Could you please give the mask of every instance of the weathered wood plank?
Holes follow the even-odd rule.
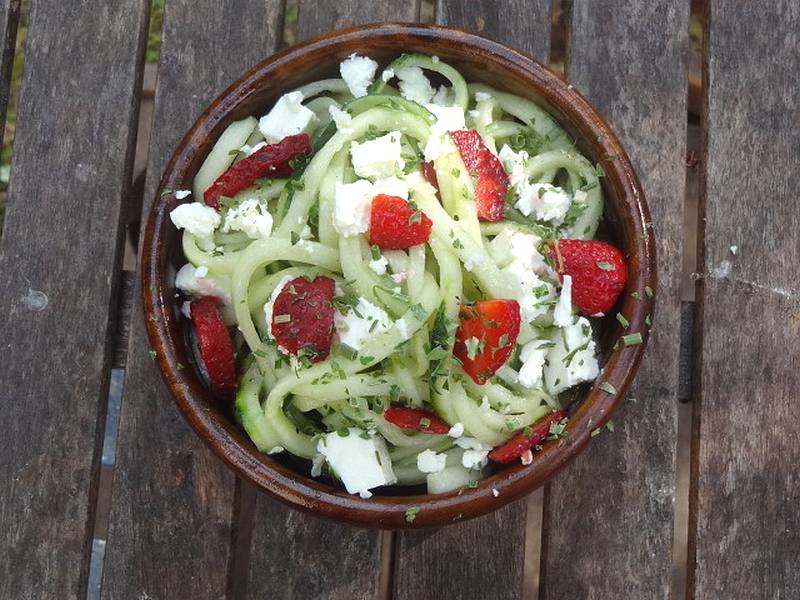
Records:
[[[546,64],[550,53],[551,13],[551,2],[542,0],[438,0],[436,22],[470,31],[509,44]]]
[[[568,80],[604,114],[621,139],[641,179],[655,224],[659,275],[658,312],[650,345],[629,398],[615,416],[616,433],[604,433],[546,489],[544,545],[541,588],[541,598],[667,598],[671,584],[676,414],[680,320],[680,278],[685,170],[688,30],[688,3],[681,0],[654,0],[648,3],[580,0],[573,3],[566,70]]]
[[[759,6],[712,1],[706,53],[707,68],[704,269],[706,275],[701,286],[701,354],[699,419],[695,426],[692,502],[695,540],[690,550],[694,557],[693,594],[699,600],[723,598],[758,598],[787,599],[800,597],[800,481],[796,470],[800,457],[800,373],[797,348],[800,335],[800,233],[796,188],[790,174],[796,171],[800,134],[800,6],[795,0],[780,0]]]
[[[298,41],[317,35],[337,29],[367,23],[391,21],[416,21],[419,13],[419,0],[340,0],[336,2],[317,2],[306,0],[298,0]]]
[[[130,339],[104,581],[103,596],[109,598],[218,598],[225,595],[229,563],[235,477],[199,440],[179,415],[148,352],[149,346],[144,324],[137,280]],[[226,3],[206,0],[190,3],[166,2],[154,117],[143,212],[146,217],[160,177],[172,149],[202,108],[249,66],[273,52],[279,39],[281,4],[280,0],[232,0]]]
[[[381,534],[375,531],[359,529],[322,520],[289,508],[260,493],[256,499],[253,519],[248,596],[281,599],[306,598],[333,599],[372,599],[378,594],[379,572],[381,553]],[[350,0],[336,3],[323,3],[300,0],[297,29],[301,40],[339,27],[391,19],[411,21],[416,19],[418,4],[415,0],[391,3],[387,2]],[[307,569],[297,569],[299,563],[311,566]]]
[[[18,23],[20,14],[20,0],[1,0],[0,5],[0,139],[2,139],[5,123],[6,113],[10,92],[10,85]]]
[[[75,0],[35,3],[30,17],[6,219],[0,258],[0,313],[3,319],[0,349],[0,430],[0,548],[0,598],[82,598],[87,584],[95,496],[114,328],[112,306],[121,260],[121,205],[131,174],[148,2],[144,0],[93,5]],[[7,96],[9,46],[14,40],[0,38],[0,70],[3,110]],[[5,2],[0,10],[0,37],[11,35],[17,2]]]
[[[425,598],[481,599],[488,598],[517,598],[521,597],[525,542],[526,501],[519,501],[485,517],[433,531],[402,532],[398,533],[394,590],[396,600],[415,600]],[[550,2],[546,0],[492,2],[485,0],[478,2],[440,0],[437,5],[437,23],[463,28],[523,49],[542,62],[547,63],[549,51],[550,21]]]

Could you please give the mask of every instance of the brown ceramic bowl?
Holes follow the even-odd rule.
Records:
[[[206,109],[177,147],[164,173],[160,190],[190,189],[193,177],[222,130],[235,119],[262,114],[283,93],[310,81],[337,75],[339,62],[355,51],[384,63],[405,51],[437,55],[457,67],[469,81],[481,82],[529,98],[543,107],[575,137],[581,151],[606,171],[602,184],[606,202],[606,221],[610,236],[627,256],[630,268],[629,283],[618,307],[631,324],[624,332],[611,315],[604,320],[601,336],[604,347],[604,372],[571,413],[566,440],[547,443],[530,466],[517,464],[494,472],[477,487],[439,495],[411,495],[396,487],[366,500],[306,476],[283,459],[259,453],[228,412],[211,396],[193,369],[177,369],[178,364],[192,364],[182,330],[173,284],[176,268],[183,264],[179,232],[171,225],[168,214],[178,203],[173,194],[157,194],[144,236],[142,277],[145,316],[151,343],[166,383],[183,414],[204,442],[242,477],[288,504],[322,516],[364,526],[398,528],[443,525],[490,512],[536,489],[587,446],[593,429],[604,425],[631,383],[644,350],[644,344],[612,350],[613,341],[625,333],[640,331],[647,338],[649,316],[653,311],[652,291],[656,287],[655,252],[649,214],[640,184],[626,154],[612,130],[581,95],[533,59],[495,42],[453,29],[419,25],[381,24],[338,31],[287,49],[263,61],[241,77]],[[420,508],[413,523],[406,522],[405,513],[410,506]],[[614,395],[598,387],[604,381],[617,390]],[[637,291],[640,299],[630,296]]]

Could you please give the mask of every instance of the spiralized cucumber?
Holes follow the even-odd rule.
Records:
[[[487,299],[521,299],[534,292],[511,268],[519,252],[508,239],[533,245],[541,253],[546,243],[563,237],[592,238],[602,217],[603,201],[598,171],[577,151],[562,127],[544,110],[529,100],[481,84],[467,83],[457,69],[437,58],[407,53],[388,64],[386,81],[379,73],[366,96],[354,98],[345,80],[334,77],[300,86],[304,107],[312,111],[311,142],[314,151],[308,159],[295,162],[292,176],[260,180],[226,200],[219,210],[221,225],[213,234],[214,250],[204,250],[190,231],[183,232],[183,255],[230,303],[226,308],[235,319],[242,373],[235,398],[236,415],[256,447],[264,453],[286,452],[318,463],[327,437],[358,430],[365,439],[381,440],[374,451],[389,458],[398,485],[427,485],[428,493],[442,493],[468,486],[482,476],[486,452],[562,405],[541,386],[531,389],[519,383],[523,372],[521,345],[534,340],[550,340],[553,329],[552,307],[522,326],[512,357],[484,384],[475,383],[452,357],[462,304]],[[462,110],[467,127],[477,129],[490,152],[524,149],[522,175],[531,184],[560,185],[569,196],[568,218],[548,221],[524,215],[514,205],[511,189],[502,222],[481,222],[476,207],[476,178],[453,145],[443,143],[431,163],[438,187],[434,189],[421,174],[431,135],[446,135],[435,128],[439,107],[421,105],[403,96],[410,81],[404,78],[397,89],[391,85],[392,76],[415,67],[447,80],[434,101]],[[402,162],[395,165],[392,181],[407,187],[411,205],[431,221],[430,239],[405,250],[384,250],[371,246],[369,234],[343,235],[335,218],[341,210],[337,189],[359,180],[351,155],[351,143],[371,141],[389,132],[399,132]],[[274,338],[266,316],[283,283],[299,277],[334,279],[336,311],[364,300],[385,313],[387,326],[369,332],[358,349],[347,347],[334,337],[329,355],[315,364],[287,354]],[[245,143],[252,147],[264,139],[255,117],[232,123],[221,135],[193,180],[194,199],[202,202],[202,193],[242,155],[234,156]],[[390,403],[431,411],[463,439],[401,428],[382,416]],[[256,240],[227,222],[230,211],[253,199],[273,218],[272,235]],[[434,473],[417,457],[427,451],[445,454],[445,468]],[[553,290],[559,283],[547,269],[538,272]],[[329,463],[328,471],[345,480],[342,468]],[[467,454],[466,447],[476,448],[481,461]]]

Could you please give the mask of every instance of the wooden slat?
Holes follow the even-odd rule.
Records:
[[[649,348],[628,398],[614,417],[616,432],[604,431],[579,458],[548,486],[545,496],[545,526],[541,589],[541,598],[667,598],[671,585],[676,414],[680,336],[680,278],[685,170],[687,81],[688,3],[682,0],[658,0],[620,3],[614,0],[575,1],[571,18],[567,79],[596,106],[619,135],[641,179],[652,214],[657,243],[659,287],[657,291],[658,307]]]
[[[2,139],[5,123],[6,113],[10,92],[10,85],[18,23],[20,14],[20,0],[0,0],[0,139]]]
[[[800,5],[794,0],[777,0],[756,6],[711,1],[707,52],[705,208],[705,277],[701,290],[702,365],[700,375],[701,398],[695,432],[693,475],[694,547],[694,597],[700,600],[724,598],[800,598],[800,480],[797,469],[800,458],[800,360],[797,353],[800,336],[800,225],[796,189],[791,174],[796,171],[800,136]]]
[[[96,486],[111,355],[112,304],[119,275],[121,205],[131,174],[147,8],[145,0],[95,5],[75,0],[35,3],[30,17],[5,228],[0,259],[0,313],[2,320],[0,351],[0,431],[0,548],[0,598],[75,598],[84,596],[87,582]],[[6,98],[10,39],[0,39],[0,70],[3,110]],[[4,2],[0,11],[0,37],[10,34],[18,2]]]
[[[371,599],[377,596],[381,555],[381,534],[377,531],[360,529],[325,521],[289,508],[260,493],[256,499],[253,517],[248,596],[281,599],[309,598],[322,599]],[[341,27],[390,19],[411,21],[416,19],[418,4],[415,0],[398,2],[368,0],[325,3],[300,0],[297,25],[300,40]],[[308,568],[297,569],[298,564],[306,564]]]
[[[521,597],[525,547],[524,534],[527,506],[525,501],[519,501],[485,517],[431,531],[404,532],[398,533],[394,590],[396,600],[448,598],[460,599],[517,598]],[[549,52],[550,20],[550,2],[546,0],[529,1],[509,0],[498,2],[483,0],[479,2],[440,0],[437,6],[437,23],[466,29],[522,49],[546,64]]]
[[[179,414],[148,354],[149,345],[144,325],[137,280],[123,402],[103,590],[106,598],[219,598],[225,595],[228,576],[233,514],[234,476],[199,440]],[[144,207],[145,218],[164,167],[173,148],[204,106],[247,68],[273,52],[279,39],[281,0],[166,2]]]
[[[317,35],[337,29],[361,24],[391,21],[416,21],[419,14],[419,0],[338,0],[334,2],[324,2],[305,0],[298,0],[298,41]]]

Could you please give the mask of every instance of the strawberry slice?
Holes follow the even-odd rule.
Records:
[[[623,254],[615,247],[607,243],[594,240],[559,240],[556,246],[550,243],[549,250],[555,264],[555,268],[562,280],[565,273],[572,277],[572,302],[585,316],[601,316],[611,311],[627,282],[627,265]]]
[[[479,133],[474,130],[459,130],[450,133],[452,139],[459,152],[466,167],[471,174],[476,177],[475,194],[476,207],[479,218],[488,221],[501,221],[504,217],[505,202],[509,184],[509,177],[500,161],[485,145]]]
[[[506,361],[513,351],[520,328],[520,310],[517,300],[500,299],[479,301],[472,305],[462,305],[460,312],[460,324],[456,334],[456,341],[453,353],[460,361],[465,372],[479,385],[485,383]]]
[[[217,178],[214,182],[204,193],[204,200],[207,205],[218,210],[220,196],[231,197],[253,184],[258,178],[270,178],[290,175],[294,169],[289,162],[298,156],[311,152],[312,148],[309,136],[304,133],[286,137],[274,144],[264,146],[249,156],[239,161]]]
[[[407,429],[411,429],[425,433],[440,434],[447,434],[450,429],[450,425],[431,412],[426,410],[392,406],[384,411],[383,416],[386,421],[400,428]]]
[[[219,396],[229,398],[233,395],[236,389],[236,372],[233,347],[229,332],[225,324],[218,307],[220,300],[212,296],[204,296],[192,301],[190,305],[190,313],[199,345],[200,355],[208,373],[209,382],[212,392]]]
[[[313,362],[318,362],[326,358],[330,351],[334,325],[334,307],[332,301],[334,295],[335,281],[329,277],[319,276],[312,281],[302,277],[298,277],[286,283],[274,301],[270,327],[273,336],[281,348],[291,354],[297,355],[301,352]]]
[[[424,177],[426,181],[432,185],[437,191],[438,196],[438,178],[436,174],[434,163],[431,161],[426,161],[422,163],[422,172]]]
[[[527,427],[502,445],[495,448],[488,454],[488,457],[495,462],[506,464],[510,463],[519,458],[526,452],[543,441],[549,434],[551,425],[558,422],[566,417],[566,412],[562,410],[558,410],[546,416]]]
[[[371,208],[369,238],[370,244],[376,245],[382,249],[405,249],[424,243],[429,239],[432,226],[432,221],[421,211],[416,209],[414,205],[399,197],[380,194],[373,198]]]

